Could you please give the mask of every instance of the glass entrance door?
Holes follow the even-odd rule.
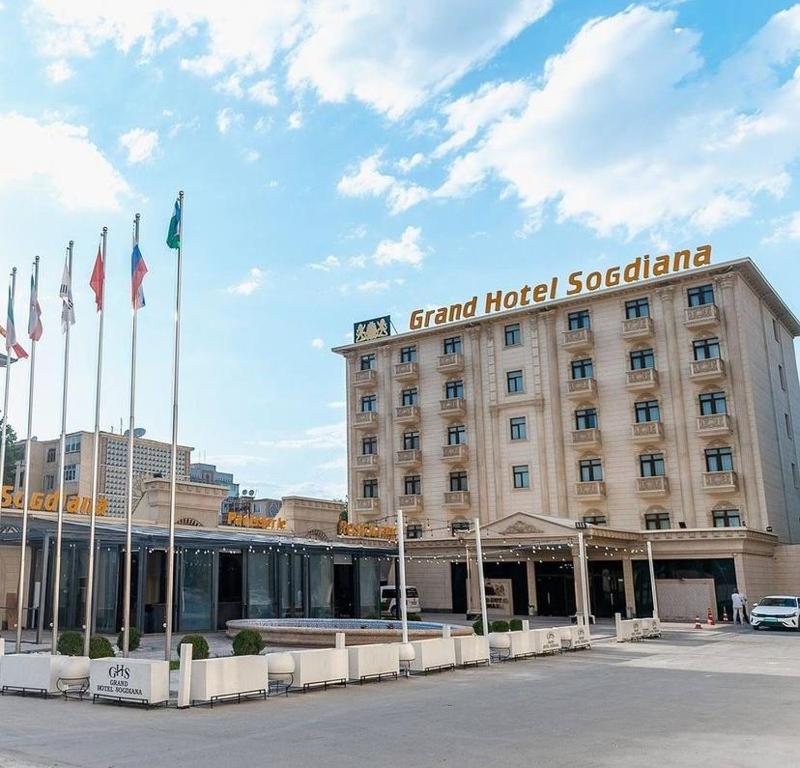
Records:
[[[184,549],[181,553],[178,624],[181,631],[190,630],[207,630],[212,628],[213,601],[214,597],[213,570],[213,553],[209,551]]]

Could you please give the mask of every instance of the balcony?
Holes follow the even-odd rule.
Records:
[[[455,445],[446,445],[442,447],[442,459],[445,461],[455,463],[462,463],[467,461],[468,457],[468,446],[465,444],[457,444]]]
[[[653,320],[649,317],[637,317],[623,320],[621,334],[624,339],[629,340],[645,339],[651,337],[654,332]]]
[[[707,437],[722,436],[730,434],[733,428],[731,417],[727,414],[711,414],[697,417],[697,432],[700,437]]]
[[[698,382],[712,381],[724,378],[726,372],[724,361],[720,358],[712,358],[710,359],[691,361],[690,366],[689,375],[691,380]]]
[[[467,491],[451,491],[444,493],[444,506],[449,509],[464,509],[470,507],[470,493]]]
[[[440,414],[447,417],[461,417],[465,415],[466,411],[466,400],[462,397],[455,397],[446,399],[440,401]]]
[[[414,495],[402,495],[398,497],[398,505],[401,510],[409,512],[421,511],[423,508],[423,497],[419,493]]]
[[[597,428],[589,428],[591,429],[574,430],[571,434],[571,442],[573,447],[578,448],[587,448],[600,446],[601,440],[601,431]]]
[[[633,391],[648,390],[658,386],[659,382],[658,370],[654,368],[644,368],[642,369],[630,370],[626,371],[626,386],[628,390]]]
[[[420,464],[422,460],[421,450],[417,449],[407,449],[403,450],[396,451],[396,464],[400,466],[415,466]]]
[[[420,420],[420,408],[416,405],[409,405],[405,406],[400,406],[395,409],[395,421],[399,423],[414,423]]]
[[[371,497],[369,498],[357,498],[353,500],[353,509],[355,513],[373,514],[380,511],[380,499],[376,497]]]
[[[640,422],[632,424],[631,439],[635,442],[649,442],[658,440],[662,440],[664,436],[663,425],[662,421],[650,421],[648,422]]]
[[[568,380],[566,383],[566,396],[573,399],[591,398],[597,396],[597,385],[596,380],[592,377]]]
[[[690,329],[700,328],[714,325],[719,323],[720,316],[718,307],[714,304],[706,304],[697,306],[684,308],[684,325]]]
[[[442,373],[448,373],[461,371],[464,367],[464,358],[462,353],[450,353],[439,356],[438,361],[438,370]]]
[[[378,413],[375,411],[366,411],[364,412],[356,412],[354,420],[354,426],[358,429],[377,428],[378,420]]]
[[[590,348],[593,344],[593,335],[590,328],[563,331],[562,335],[562,348],[571,351],[578,351]]]
[[[724,493],[738,491],[738,479],[736,471],[715,471],[713,472],[705,472],[703,475],[703,489],[710,493]]]
[[[373,470],[377,469],[379,462],[378,454],[371,454],[359,455],[355,457],[355,469],[358,471]]]
[[[581,481],[576,483],[575,488],[575,493],[581,500],[595,500],[604,498],[606,494],[605,482],[601,481]]]
[[[658,497],[667,495],[669,492],[669,482],[666,476],[637,477],[636,484],[636,490],[638,495],[645,497]]]
[[[395,364],[394,371],[395,378],[399,380],[410,380],[418,378],[419,370],[418,362],[404,362],[402,363]]]
[[[352,380],[355,387],[357,388],[372,387],[377,383],[377,370],[373,369],[369,369],[365,370],[354,371]]]

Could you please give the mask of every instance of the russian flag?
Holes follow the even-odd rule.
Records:
[[[145,306],[145,301],[142,284],[145,276],[148,270],[137,243],[133,248],[131,262],[131,276],[132,304],[134,311],[139,309]]]

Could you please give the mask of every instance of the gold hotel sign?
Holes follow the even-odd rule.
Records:
[[[225,524],[230,526],[248,528],[258,528],[268,530],[286,530],[287,526],[287,521],[283,518],[268,517],[261,515],[252,515],[231,511],[226,514]]]
[[[575,296],[582,293],[591,293],[603,288],[611,288],[624,284],[632,284],[640,281],[711,264],[711,245],[696,246],[695,253],[688,249],[658,256],[652,259],[649,255],[640,256],[623,266],[611,267],[603,271],[593,271],[586,274],[581,270],[568,275],[565,296]],[[482,307],[484,315],[550,301],[559,297],[559,277],[552,277],[549,281],[532,286],[527,284],[518,290],[504,291],[500,290],[486,293]],[[478,295],[465,302],[430,310],[418,309],[412,312],[410,319],[410,329],[415,330],[475,317],[478,311]]]
[[[397,535],[397,531],[395,526],[387,525],[380,526],[373,523],[366,523],[358,524],[340,520],[338,524],[337,534],[341,536],[347,536],[363,538],[390,539],[396,539]]]
[[[40,511],[57,512],[59,495],[54,492],[49,493],[31,492],[29,496],[29,511]],[[64,511],[71,514],[89,515],[91,511],[91,498],[73,495],[65,497]],[[0,507],[8,509],[22,509],[24,501],[23,491],[15,491],[13,485],[5,485],[2,489],[2,495],[0,499]],[[96,516],[106,516],[108,507],[108,501],[104,496],[97,499]]]

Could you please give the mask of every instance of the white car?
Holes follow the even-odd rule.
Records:
[[[387,616],[394,616],[396,611],[396,605],[397,589],[392,585],[380,587],[381,607],[382,615]],[[416,587],[406,585],[406,609],[408,614],[418,614],[422,611],[418,591]]]
[[[800,598],[793,596],[778,595],[765,597],[760,601],[754,604],[750,612],[750,623],[755,631],[763,627],[782,627],[796,630],[800,630]]]

